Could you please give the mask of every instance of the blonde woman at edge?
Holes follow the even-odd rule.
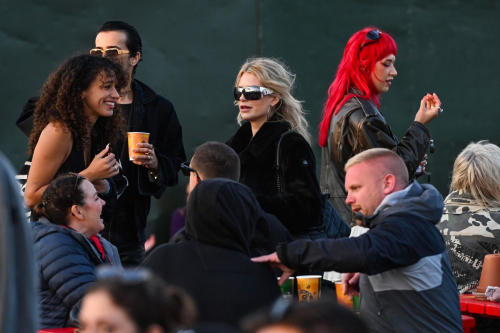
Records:
[[[444,212],[441,221],[437,226],[443,235],[454,276],[457,281],[458,290],[461,294],[474,291],[478,285],[482,269],[482,262],[485,255],[500,252],[500,147],[486,141],[480,141],[476,143],[470,143],[457,157],[454,164],[450,193],[445,200]]]
[[[311,141],[301,102],[292,96],[295,77],[284,64],[277,60],[268,58],[250,58],[243,64],[237,76],[234,91],[235,104],[239,108],[238,121],[241,126],[227,144],[233,148],[240,157],[241,165],[240,181],[251,189],[265,212],[275,215],[285,226],[295,238],[302,238],[308,229],[320,224],[321,202],[321,195],[316,176],[316,164],[315,157],[310,145]],[[279,182],[276,164],[278,143],[280,148],[279,159]]]

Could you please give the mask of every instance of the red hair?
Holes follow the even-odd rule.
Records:
[[[370,77],[376,63],[391,54],[397,55],[397,45],[391,36],[374,27],[368,27],[355,33],[349,40],[344,51],[343,57],[338,67],[336,76],[328,91],[328,99],[325,105],[323,118],[320,124],[319,137],[319,143],[321,147],[327,146],[328,134],[332,116],[337,113],[347,100],[356,96],[365,99],[372,100],[378,108],[379,107],[378,94]],[[372,30],[378,30],[380,33],[380,38],[372,41],[367,41],[366,38],[367,33]],[[350,87],[356,89],[356,92],[349,91]]]

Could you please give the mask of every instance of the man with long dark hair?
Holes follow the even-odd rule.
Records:
[[[186,159],[182,139],[182,129],[172,103],[165,98],[157,94],[145,84],[135,79],[135,74],[138,64],[142,59],[142,41],[137,31],[133,26],[121,21],[110,21],[103,24],[99,29],[95,41],[95,47],[89,53],[99,56],[109,57],[120,64],[128,78],[128,84],[120,92],[121,97],[118,102],[127,121],[127,132],[146,132],[150,134],[148,143],[139,143],[137,147],[133,147],[136,151],[145,154],[135,157],[129,163],[128,145],[123,142],[114,149],[121,154],[123,171],[129,181],[129,185],[119,200],[111,223],[107,223],[102,235],[118,247],[123,265],[135,265],[140,263],[145,256],[144,243],[146,239],[145,228],[150,207],[151,195],[160,198],[167,186],[175,186],[179,180],[177,175],[181,163]]]

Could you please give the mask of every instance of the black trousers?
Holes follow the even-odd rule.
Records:
[[[142,243],[130,244],[132,245],[123,246],[118,248],[119,253],[121,262],[124,267],[136,267],[144,260],[146,253],[144,246]]]

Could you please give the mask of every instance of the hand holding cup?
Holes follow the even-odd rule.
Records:
[[[143,166],[149,169],[156,170],[158,169],[158,162],[153,145],[149,143],[149,138],[150,134],[143,132],[128,132],[128,136],[129,158],[134,164]]]

